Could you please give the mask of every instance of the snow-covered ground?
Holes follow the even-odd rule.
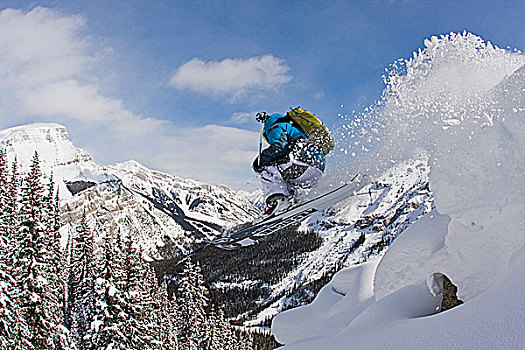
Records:
[[[369,158],[357,155],[361,168],[341,162],[342,171],[370,173],[376,181],[362,191],[373,193],[350,198],[332,209],[309,218],[300,229],[317,231],[322,239],[321,248],[307,254],[297,267],[276,284],[267,286],[273,291],[263,303],[269,306],[250,318],[254,325],[294,304],[292,292],[296,285],[307,285],[341,266],[347,266],[319,294],[312,304],[279,314],[271,325],[275,337],[290,349],[345,349],[351,346],[357,348],[521,348],[525,335],[523,318],[525,289],[523,282],[525,245],[524,227],[525,189],[523,178],[525,171],[525,57],[520,53],[499,49],[471,34],[428,39],[425,48],[409,60],[396,62],[387,78],[388,83],[382,101],[340,131],[349,133],[342,141],[343,155],[347,158],[357,148],[369,153]],[[213,237],[221,232],[219,228],[252,218],[258,211],[252,202],[260,202],[259,195],[232,191],[222,186],[212,186],[150,170],[132,161],[104,167],[94,163],[86,152],[73,146],[64,127],[56,124],[36,124],[0,131],[0,144],[7,149],[11,162],[16,154],[22,173],[28,168],[35,149],[39,151],[43,173],[48,174],[52,171],[67,209],[67,232],[85,212],[92,227],[111,230],[117,227],[138,239],[151,257],[169,257],[205,236]],[[458,296],[467,303],[446,312],[436,314],[441,304],[441,275],[446,275],[459,289]],[[78,181],[96,185],[78,193],[72,193],[66,184]],[[249,281],[236,285],[217,281],[215,288],[244,287],[259,281]],[[384,256],[373,256],[401,233]],[[435,210],[428,213],[435,201]]]
[[[409,226],[425,213],[431,210],[433,196],[427,188],[428,182],[428,158],[422,157],[415,160],[400,163],[390,168],[372,183],[361,190],[356,196],[352,196],[324,212],[313,215],[302,223],[298,230],[308,230],[317,232],[322,240],[321,247],[306,254],[299,265],[278,282],[268,287],[273,291],[262,303],[270,305],[244,324],[250,326],[261,324],[265,320],[274,316],[293,305],[304,302],[292,293],[300,285],[307,285],[328,275],[338,268],[351,266],[366,261],[387,245]]]
[[[284,312],[273,320],[272,332],[285,349],[493,349],[522,349],[525,341],[525,215],[525,183],[523,179],[525,166],[525,55],[500,49],[472,34],[464,33],[426,40],[426,47],[409,60],[397,63],[392,69],[381,105],[368,120],[380,120],[383,128],[378,134],[383,140],[383,146],[376,149],[375,163],[409,159],[422,150],[430,155],[430,190],[434,193],[436,209],[409,227],[392,245],[383,257],[339,272],[310,305]],[[442,275],[446,275],[458,288],[458,296],[466,303],[440,314]]]
[[[525,338],[525,323],[523,316],[525,309],[525,259],[504,278],[476,297],[466,303],[446,312],[435,314],[441,303],[441,294],[432,295],[424,279],[430,276],[421,265],[430,255],[441,248],[450,218],[433,212],[414,224],[397,239],[383,257],[341,271],[325,286],[311,305],[282,313],[274,319],[272,330],[278,341],[287,345],[285,349],[463,349],[471,348],[484,349],[521,349]]]

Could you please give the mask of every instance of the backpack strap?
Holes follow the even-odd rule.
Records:
[[[283,117],[276,119],[268,129],[268,131],[277,126],[277,124],[282,123],[290,123],[295,127],[302,131],[303,130],[299,127],[298,126],[288,114],[284,115],[283,116]],[[268,142],[268,139],[265,131],[263,134],[264,139]]]

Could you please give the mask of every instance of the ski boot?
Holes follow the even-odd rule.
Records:
[[[290,205],[290,201],[288,197],[282,194],[275,194],[267,198],[266,202],[265,217],[274,216],[286,210]]]

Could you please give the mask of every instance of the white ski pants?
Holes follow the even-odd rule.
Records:
[[[289,197],[292,189],[297,186],[303,188],[308,188],[316,184],[322,176],[323,172],[317,168],[296,160],[294,160],[287,163],[274,166],[266,166],[260,175],[265,200],[273,194],[282,194]]]

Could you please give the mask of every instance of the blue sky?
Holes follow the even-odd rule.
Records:
[[[359,111],[379,98],[383,87],[381,76],[387,66],[399,58],[406,58],[423,45],[423,40],[433,35],[468,30],[501,47],[525,48],[525,1],[88,1],[7,1],[0,2],[0,77],[4,81],[0,86],[0,129],[31,122],[59,122],[67,127],[75,144],[88,150],[97,162],[107,164],[133,158],[149,167],[211,183],[222,183],[238,188],[253,188],[258,181],[249,168],[258,148],[258,126],[252,117],[255,111],[284,112],[288,107],[300,105],[314,111],[333,129],[340,123],[338,115]]]

